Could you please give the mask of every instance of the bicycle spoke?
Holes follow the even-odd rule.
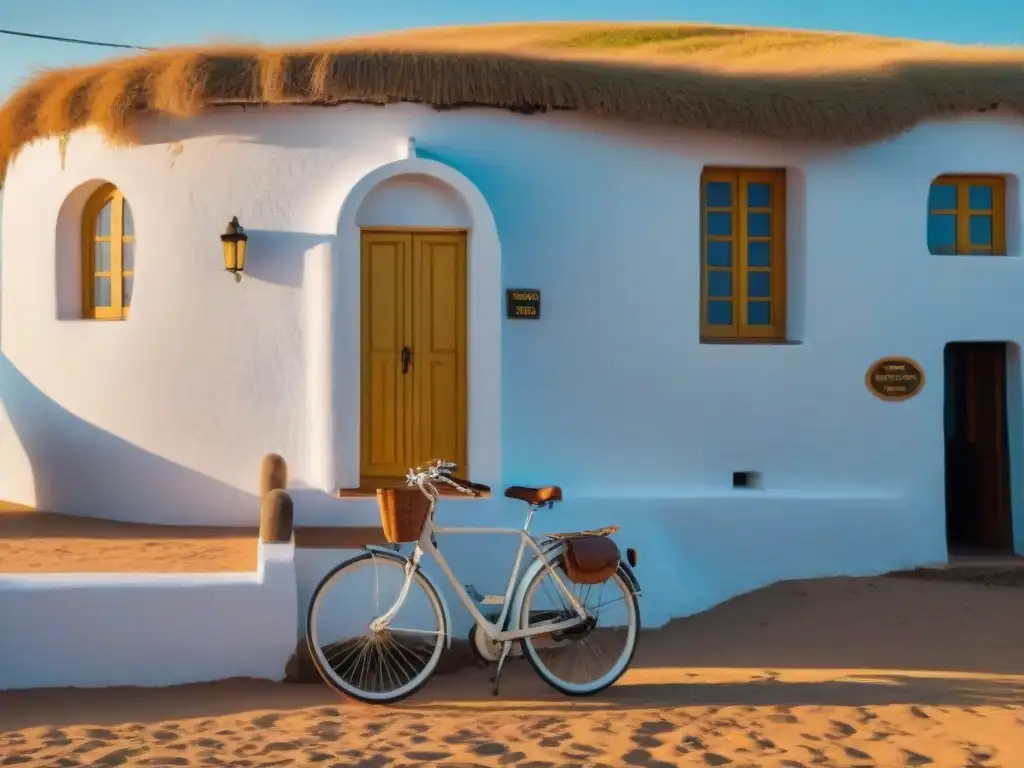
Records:
[[[415,666],[414,661],[419,658],[413,649],[408,648],[389,633],[385,633],[382,637],[382,641],[383,650],[394,663],[396,668],[411,669],[415,674]]]
[[[365,688],[364,684],[367,664],[368,648],[370,640],[368,637],[360,643],[360,649],[353,662],[350,668],[355,674],[356,679],[360,681],[360,685]]]
[[[586,658],[586,653],[577,653],[575,657],[578,663],[577,666],[582,666],[585,676],[587,671]],[[582,641],[578,644],[580,648],[584,648]],[[585,680],[590,678],[584,677],[584,681]]]
[[[599,611],[606,606],[625,601],[625,600],[630,599],[630,595],[623,595],[601,603],[595,606],[587,607],[587,610],[591,612]]]
[[[443,632],[430,630],[417,630],[394,627],[395,626],[389,626],[388,631],[395,633],[402,633],[419,635],[430,636],[440,636],[444,634]]]
[[[328,659],[328,663],[337,671],[339,667],[346,666],[354,654],[357,661],[364,651],[364,646],[367,641],[364,637],[352,643],[352,651],[340,662],[336,661],[337,657],[333,659]]]
[[[413,675],[417,672],[414,660],[422,660],[423,657],[417,655],[414,650],[406,647],[395,638],[389,636],[385,642],[385,646],[390,656],[395,661],[396,667],[411,671]]]
[[[522,622],[531,627],[543,626],[543,622],[534,621],[532,617],[539,614],[556,615],[555,623],[563,622],[577,615],[566,594],[556,580],[560,580],[569,593],[586,612],[588,619],[584,624],[525,639],[524,648],[538,670],[547,681],[564,692],[592,692],[611,684],[622,673],[632,654],[638,623],[633,592],[629,584],[617,574],[601,584],[577,584],[570,581],[561,563],[552,562],[552,572],[544,568],[529,586]]]
[[[395,688],[400,687],[405,676],[409,669],[404,667],[399,645],[392,637],[385,635],[381,635],[381,660],[385,675],[389,676]]]
[[[593,636],[583,640],[582,645],[589,651],[594,652],[593,655],[598,663],[597,668],[605,672],[613,666],[615,660],[608,660],[601,646],[600,640],[600,636]]]
[[[325,679],[338,690],[366,700],[387,701],[403,697],[423,683],[436,667],[443,649],[445,635],[441,602],[432,587],[420,573],[406,569],[400,560],[372,555],[355,559],[330,575],[318,589],[308,622],[310,647]],[[376,629],[376,622],[383,616],[389,617],[384,626]],[[328,607],[328,598],[340,605]],[[344,574],[344,583],[334,586]],[[387,626],[391,621],[402,626]]]

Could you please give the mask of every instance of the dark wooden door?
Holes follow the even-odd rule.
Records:
[[[1006,348],[1004,343],[951,343],[945,363],[952,367],[947,378],[947,406],[952,423],[947,437],[946,456],[947,480],[947,531],[951,547],[996,552],[1013,552],[1006,408]]]

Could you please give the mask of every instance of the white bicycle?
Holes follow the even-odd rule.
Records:
[[[468,640],[479,659],[498,665],[492,681],[497,696],[503,667],[515,642],[542,680],[566,695],[592,695],[614,684],[628,668],[635,652],[640,624],[638,597],[642,592],[635,575],[636,551],[628,548],[625,560],[610,535],[619,529],[614,526],[592,531],[544,534],[536,539],[527,532],[536,510],[562,500],[561,488],[508,487],[504,495],[529,504],[523,528],[435,527],[434,516],[439,496],[437,484],[445,484],[464,494],[478,496],[491,490],[485,486],[452,477],[454,463],[439,460],[407,473],[408,487],[377,490],[384,533],[394,547],[364,546],[365,552],[333,568],[316,587],[307,615],[306,636],[313,661],[324,680],[337,691],[367,703],[394,703],[414,693],[430,679],[451,639],[451,615],[442,593],[420,565],[423,553],[430,553],[475,621]],[[461,585],[438,548],[435,534],[513,534],[521,539],[504,595],[480,595],[472,585]],[[534,558],[519,577],[525,547],[533,549]],[[397,552],[399,543],[417,543],[408,557]],[[485,616],[478,605],[500,607],[498,614]]]

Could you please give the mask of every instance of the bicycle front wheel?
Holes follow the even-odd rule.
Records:
[[[307,616],[306,635],[313,662],[321,676],[335,690],[366,703],[392,703],[411,695],[426,683],[439,663],[448,629],[440,599],[434,586],[418,569],[412,574],[400,606],[385,628],[373,628],[373,622],[391,610],[398,602],[406,586],[408,559],[372,552],[368,552],[343,563],[325,576],[314,593]]]
[[[523,638],[521,642],[523,653],[540,677],[551,686],[564,694],[574,696],[592,695],[614,684],[628,668],[636,649],[640,619],[638,600],[629,579],[621,568],[603,584],[579,585],[571,582],[563,567],[561,556],[551,560],[552,571],[541,567],[525,586],[519,627],[525,629],[547,623],[566,621],[577,615],[558,583],[556,577],[587,611],[592,619],[585,624],[559,632]]]

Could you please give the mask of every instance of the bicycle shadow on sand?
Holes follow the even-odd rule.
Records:
[[[110,726],[125,723],[155,723],[199,718],[244,717],[253,712],[264,718],[302,714],[336,720],[413,716],[446,712],[468,717],[515,712],[521,717],[595,713],[731,707],[770,710],[787,719],[789,708],[819,706],[855,709],[863,713],[882,706],[981,708],[1017,707],[1024,698],[1024,678],[1001,678],[952,673],[939,676],[893,671],[852,674],[830,670],[650,669],[661,681],[636,681],[630,673],[615,686],[591,697],[565,697],[539,679],[525,661],[515,660],[507,665],[499,696],[493,696],[489,669],[474,668],[439,675],[413,696],[396,704],[380,706],[362,704],[342,697],[319,683],[293,684],[248,680],[234,680],[160,688],[67,689],[0,692],[0,731],[74,724],[86,713],[88,724]]]
[[[642,631],[633,665],[615,686],[593,697],[567,698],[545,686],[525,660],[512,659],[503,676],[500,699],[492,696],[487,671],[472,669],[438,677],[409,700],[410,705],[500,708],[515,700],[514,707],[568,707],[605,710],[669,707],[780,707],[810,705],[861,707],[877,705],[933,705],[962,707],[1018,705],[1024,698],[1024,645],[1015,640],[1024,635],[1024,612],[1018,610],[1022,592],[1017,588],[887,577],[839,578],[784,582],[734,598],[704,613],[670,622],[661,628]]]
[[[475,711],[550,711],[554,710],[591,711],[636,710],[695,707],[731,707],[782,708],[806,706],[863,707],[898,705],[971,707],[1016,706],[1024,699],[1024,678],[990,677],[952,673],[941,675],[899,671],[781,670],[705,669],[694,671],[684,668],[649,670],[663,681],[635,681],[638,676],[629,672],[617,685],[593,696],[569,698],[547,687],[524,661],[513,661],[506,667],[499,696],[493,696],[489,670],[475,669],[439,676],[409,699],[391,706],[398,709],[465,709]]]

